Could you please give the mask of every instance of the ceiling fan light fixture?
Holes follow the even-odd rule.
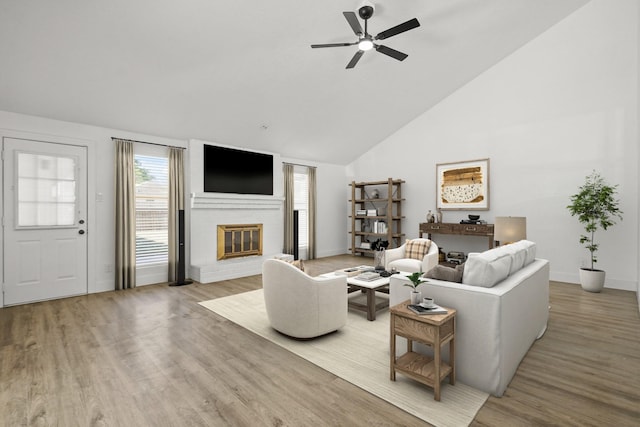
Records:
[[[360,40],[358,44],[358,48],[363,51],[367,51],[373,49],[374,45],[373,41],[367,38],[364,38]]]

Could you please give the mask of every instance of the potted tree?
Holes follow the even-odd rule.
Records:
[[[579,240],[590,253],[590,267],[581,267],[579,272],[581,285],[584,290],[591,292],[600,292],[604,286],[605,272],[594,267],[597,260],[596,253],[599,247],[595,240],[595,232],[600,229],[605,230],[616,223],[616,219],[622,220],[622,211],[618,208],[619,200],[615,199],[617,191],[617,186],[608,185],[598,172],[594,171],[586,177],[585,184],[580,187],[578,192],[571,197],[571,204],[567,206],[572,216],[577,216],[580,223],[584,225],[586,233],[580,236]]]

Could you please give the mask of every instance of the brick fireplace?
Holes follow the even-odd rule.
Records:
[[[282,251],[283,230],[283,197],[210,193],[191,193],[190,255],[191,263],[189,271],[190,277],[202,283],[206,283],[260,274],[263,260],[272,257]],[[219,226],[228,227],[229,244],[238,249],[239,253],[226,254],[224,236],[220,247]],[[254,237],[257,226],[260,226],[259,246]],[[242,253],[243,245],[246,253]]]

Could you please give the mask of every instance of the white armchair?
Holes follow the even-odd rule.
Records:
[[[388,272],[391,268],[395,268],[399,271],[414,273],[412,272],[427,272],[438,264],[438,254],[439,250],[437,245],[435,242],[431,241],[428,251],[421,260],[405,257],[405,253],[406,243],[397,248],[389,249],[385,251],[385,268]],[[429,239],[419,238],[417,239],[412,239],[412,241],[426,241]]]
[[[278,331],[286,335],[297,338],[313,338],[337,330],[346,324],[348,309],[347,287],[346,276],[326,277],[312,277],[289,263],[278,259],[266,259],[262,267],[262,278],[266,310],[271,326]]]

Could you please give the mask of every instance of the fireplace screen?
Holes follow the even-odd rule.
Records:
[[[254,255],[262,255],[262,224],[238,224],[234,225],[217,225],[217,260]]]

